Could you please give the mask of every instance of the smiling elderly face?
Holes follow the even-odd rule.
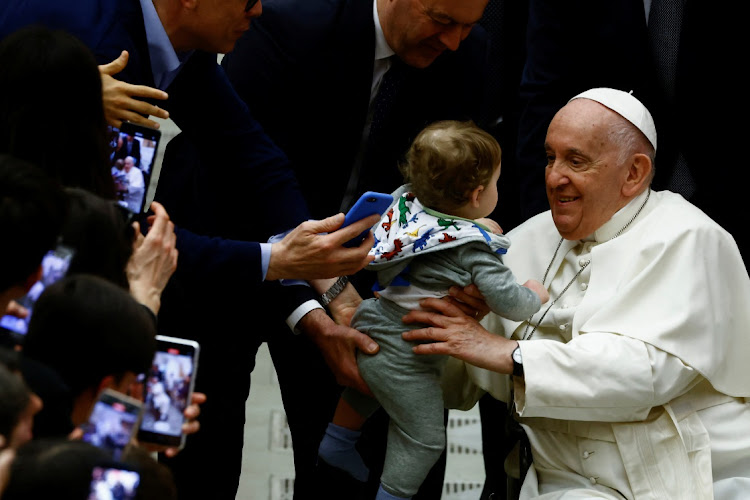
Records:
[[[378,4],[378,13],[382,29],[388,44],[406,64],[419,68],[426,68],[442,53],[447,50],[455,51],[480,19],[488,0],[380,0]]]
[[[609,220],[619,209],[626,205],[630,198],[623,193],[628,174],[627,162],[622,162],[619,149],[609,137],[610,128],[623,118],[601,104],[588,99],[577,99],[570,102],[556,114],[549,126],[545,146],[547,157],[545,176],[547,195],[555,225],[564,239],[575,240],[587,237]]]

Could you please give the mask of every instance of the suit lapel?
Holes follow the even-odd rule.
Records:
[[[116,78],[135,84],[154,86],[154,79],[151,70],[151,65],[145,28],[139,0],[121,0],[107,1],[103,0],[99,2],[103,13],[102,18],[103,22],[96,29],[97,39],[91,46],[97,60],[101,64],[111,62],[124,50],[129,51],[129,61],[127,66]]]

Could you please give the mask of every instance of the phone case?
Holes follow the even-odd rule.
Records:
[[[110,158],[111,170],[118,200],[125,207],[136,217],[141,218],[148,210],[156,188],[156,182],[150,182],[156,161],[158,148],[162,133],[157,129],[125,121],[119,129],[110,127],[110,132],[112,133]],[[117,161],[125,159],[126,155],[131,156],[138,161],[133,168],[137,168],[143,176],[143,188],[140,187],[140,179],[134,179],[130,176],[141,177],[135,173],[128,173],[117,167]],[[123,137],[132,136],[138,147],[129,153],[124,151]],[[138,188],[133,188],[131,182],[137,184]]]
[[[158,349],[154,357],[154,361],[145,381],[145,397],[144,412],[138,435],[140,441],[176,447],[184,447],[184,436],[181,429],[184,420],[183,415],[184,410],[190,403],[195,384],[200,346],[195,341],[157,335]]]
[[[362,219],[374,214],[382,215],[385,211],[393,202],[393,197],[389,194],[368,191],[363,194],[346,214],[342,228]],[[358,246],[366,237],[369,229],[364,231],[356,237],[344,244],[345,247],[349,247]]]
[[[129,443],[138,428],[138,423],[141,415],[142,405],[141,401],[107,388],[99,396],[94,406],[87,422],[83,427],[84,434],[82,439],[86,442],[110,451],[114,460],[119,460],[121,453]]]

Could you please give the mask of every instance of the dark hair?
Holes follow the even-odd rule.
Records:
[[[69,275],[82,273],[96,275],[127,289],[129,288],[126,272],[127,263],[132,253],[134,232],[127,218],[128,211],[112,200],[106,200],[82,189],[68,187],[65,191],[68,198],[68,216],[61,231],[61,242],[72,248],[75,252],[68,271]]]
[[[20,447],[12,466],[9,483],[2,500],[63,498],[68,499],[82,499],[90,498],[91,481],[95,467],[114,468],[120,467],[133,470],[139,474],[140,480],[135,497],[136,500],[177,500],[176,490],[170,470],[151,457],[148,452],[136,446],[127,446],[120,462],[112,461],[110,454],[103,449],[82,441],[63,439],[41,439],[29,442]]]
[[[29,26],[21,29],[7,36],[0,44],[0,150],[36,164],[63,185],[81,187],[108,198],[114,198],[114,187],[108,163],[107,133],[102,101],[101,81],[97,64],[92,53],[81,41],[69,33],[38,26]]]
[[[173,475],[170,469],[157,461],[143,448],[136,446],[129,446],[124,451],[121,458],[124,462],[131,464],[138,469],[140,476],[140,482],[137,493],[135,497],[136,500],[177,500],[178,497]]]
[[[36,303],[24,344],[23,355],[40,362],[56,371],[69,388],[73,398],[98,385],[104,377],[111,375],[119,378],[129,372],[138,374],[146,372],[151,365],[156,348],[156,328],[153,316],[144,306],[135,301],[126,290],[95,276],[81,274],[69,276],[47,287]]]
[[[47,439],[29,441],[19,448],[11,468],[10,480],[2,496],[3,500],[24,499],[66,498],[73,499],[87,499],[89,495],[93,469],[97,465],[111,462],[111,456],[103,449],[82,441],[62,439],[47,440]]]
[[[41,170],[28,163],[7,155],[0,154],[0,234],[4,240],[0,247],[0,261],[2,268],[0,275],[0,291],[6,290],[12,286],[21,284],[38,268],[45,253],[54,247],[61,228],[66,211],[65,199],[60,187]]]
[[[458,208],[468,202],[470,193],[479,186],[486,186],[490,181],[501,160],[501,148],[493,137],[470,121],[463,122],[447,120],[433,123],[421,131],[413,142],[406,156],[406,161],[401,167],[405,180],[411,183],[413,192],[424,206],[444,212],[449,212]]]
[[[20,417],[27,407],[30,399],[30,392],[20,375],[14,372],[3,364],[0,364],[0,434],[6,437],[6,445],[10,440],[12,433],[18,422]]]

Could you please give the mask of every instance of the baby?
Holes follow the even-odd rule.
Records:
[[[497,183],[500,173],[501,148],[494,138],[470,122],[442,121],[428,126],[413,141],[402,169],[407,183],[393,193],[394,202],[374,231],[376,243],[370,253],[376,258],[368,267],[377,272],[379,298],[364,300],[354,315],[351,326],[371,336],[381,346],[377,355],[358,355],[359,370],[377,400],[350,389],[345,390],[319,448],[319,457],[330,465],[344,470],[360,481],[366,480],[369,471],[354,447],[366,418],[382,405],[390,417],[386,457],[377,500],[412,498],[445,447],[444,408],[440,377],[447,357],[417,355],[412,352],[413,344],[402,339],[404,330],[421,328],[425,325],[404,325],[401,318],[411,310],[420,308],[419,302],[428,297],[445,297],[451,286],[477,285],[493,312],[513,320],[527,320],[550,296],[539,282],[531,280],[521,286],[500,259],[510,245],[508,238],[499,234],[499,226],[490,220],[479,221],[494,211],[498,200]]]

